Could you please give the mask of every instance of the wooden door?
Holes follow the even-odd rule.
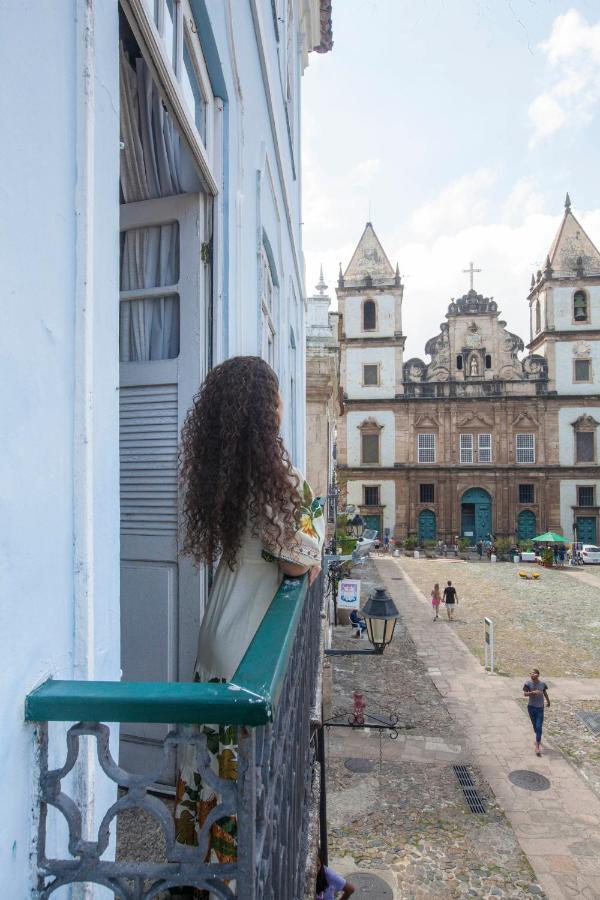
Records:
[[[208,339],[206,289],[208,274],[201,247],[207,232],[206,199],[198,193],[125,204],[121,208],[121,241],[124,249],[126,232],[133,243],[122,253],[135,255],[138,237],[142,248],[149,229],[169,236],[175,261],[169,268],[169,284],[151,274],[142,288],[121,290],[120,466],[121,470],[121,656],[124,681],[171,681],[191,679],[204,594],[203,579],[180,554],[178,475],[178,443],[185,415],[205,373]],[[167,728],[159,724],[122,724],[120,756],[122,766],[134,772],[153,768],[162,755],[161,742]],[[131,320],[136,316],[135,327],[151,330],[139,310],[148,309],[147,320],[162,310],[159,325],[170,315],[170,334],[157,351],[148,352],[148,334],[141,336],[146,348],[129,353],[127,329],[134,329]],[[151,305],[166,300],[160,308]],[[158,253],[168,252],[161,244]]]

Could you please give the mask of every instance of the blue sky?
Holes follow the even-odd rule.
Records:
[[[451,298],[468,290],[468,277],[461,272],[472,258],[481,272],[475,288],[497,300],[510,328],[528,340],[527,292],[532,269],[541,266],[562,214],[565,191],[570,191],[574,211],[597,245],[600,237],[600,3],[551,0],[333,0],[334,46],[332,54],[312,54],[303,81],[304,246],[309,294],[316,282],[321,261],[333,293],[339,262],[345,267],[369,217],[393,264],[398,260],[405,282],[404,323],[407,356],[424,356],[423,343],[436,332]]]

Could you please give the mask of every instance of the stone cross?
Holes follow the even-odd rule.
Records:
[[[479,269],[475,269],[472,260],[468,269],[462,270],[464,274],[470,274],[470,288],[472,291],[474,286],[473,283],[473,279],[474,273],[479,273],[483,270]]]

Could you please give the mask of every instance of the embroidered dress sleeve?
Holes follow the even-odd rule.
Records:
[[[265,537],[263,541],[263,558],[272,561],[283,561],[303,566],[311,567],[320,564],[325,534],[325,523],[322,506],[317,498],[315,498],[308,482],[300,475],[301,488],[303,501],[298,514],[298,528],[293,537],[289,540],[281,544],[270,541]]]

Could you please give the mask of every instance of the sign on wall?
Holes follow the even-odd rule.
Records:
[[[360,607],[360,580],[350,579],[344,579],[339,582],[338,591],[338,609],[356,609]]]

